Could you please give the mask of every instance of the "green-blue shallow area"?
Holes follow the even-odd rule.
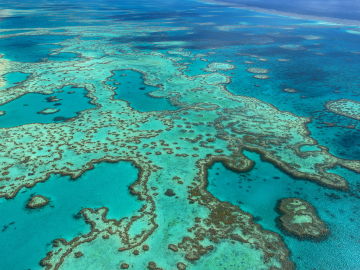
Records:
[[[34,123],[44,123],[61,122],[76,116],[80,112],[95,107],[95,105],[91,104],[89,99],[86,95],[87,91],[83,88],[78,88],[71,86],[66,86],[61,89],[55,90],[53,94],[28,93],[14,100],[0,106],[0,111],[5,111],[5,115],[0,116],[0,127],[6,128]],[[38,113],[47,108],[57,109],[59,111],[49,114]]]
[[[109,208],[108,218],[114,218],[118,219],[126,216],[130,216],[137,210],[141,208],[141,204],[135,197],[130,195],[128,188],[137,178],[138,171],[130,162],[108,163],[103,162],[95,165],[94,169],[86,172],[78,179],[72,180],[67,176],[53,175],[44,183],[40,183],[30,189],[24,189],[13,199],[0,199],[0,211],[1,215],[0,226],[0,239],[1,269],[8,270],[40,269],[39,260],[45,256],[50,247],[51,242],[55,239],[62,238],[69,240],[81,234],[87,233],[91,227],[75,215],[83,208],[97,208],[105,206]],[[50,199],[49,204],[40,209],[26,209],[26,203],[33,194],[45,196]]]
[[[236,173],[226,168],[220,163],[214,164],[209,170],[209,182],[208,189],[213,195],[222,200],[237,205],[243,210],[255,216],[255,222],[261,224],[264,228],[281,234],[291,251],[292,259],[296,264],[298,270],[321,269],[333,270],[346,269],[357,269],[360,262],[358,254],[360,247],[357,222],[360,218],[360,203],[359,194],[356,194],[356,187],[360,185],[360,180],[356,178],[356,174],[344,169],[337,169],[337,173],[345,176],[350,182],[352,189],[350,193],[343,192],[325,188],[308,181],[294,179],[271,164],[261,160],[258,154],[250,152],[245,152],[246,156],[255,162],[255,166],[251,171],[244,173]],[[303,199],[311,203],[317,210],[320,217],[330,227],[330,235],[326,240],[319,242],[303,240],[299,240],[284,233],[278,228],[275,221],[278,215],[275,209],[278,200],[286,197],[295,197]]]
[[[27,79],[27,78],[30,74],[19,72],[11,72],[4,75],[3,74],[3,78],[6,83],[5,85],[0,87],[0,90],[6,89],[17,85],[19,83]]]
[[[142,112],[151,111],[176,110],[177,108],[170,103],[167,99],[159,97],[152,97],[150,93],[159,89],[156,87],[144,84],[143,78],[141,73],[131,70],[119,70],[117,71],[113,71],[113,76],[108,79],[108,84],[112,86],[116,87],[114,99],[124,100],[130,103],[130,106],[135,109]]]

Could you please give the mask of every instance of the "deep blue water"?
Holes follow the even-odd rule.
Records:
[[[4,56],[6,58],[13,61],[24,62],[38,62],[44,60],[52,50],[60,48],[60,46],[53,43],[57,43],[66,40],[66,39],[72,38],[68,36],[40,35],[37,36],[18,36],[2,39],[0,39],[0,51]]]
[[[253,6],[261,8],[272,9],[280,11],[303,14],[308,15],[339,18],[341,19],[358,20],[360,19],[360,1],[356,0],[334,0],[330,1],[318,0],[304,0],[298,1],[276,0],[266,0],[268,1],[260,0],[225,0],[228,2],[238,4],[244,4],[249,6]]]

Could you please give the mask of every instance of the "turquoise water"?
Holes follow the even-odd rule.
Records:
[[[130,103],[130,106],[135,109],[141,111],[152,111],[173,110],[177,109],[167,99],[159,97],[155,97],[151,96],[151,92],[158,90],[158,88],[153,86],[147,85],[144,82],[142,74],[138,72],[130,70],[120,70],[118,71],[113,71],[113,76],[108,79],[108,84],[112,86],[116,87],[114,99],[124,100]]]
[[[137,161],[142,166],[152,165],[153,178],[143,180],[147,195],[156,201],[155,220],[159,226],[147,240],[138,244],[151,243],[149,253],[134,256],[113,251],[105,245],[107,260],[116,265],[123,259],[131,264],[141,261],[137,269],[145,269],[148,261],[161,257],[164,269],[175,269],[175,262],[185,261],[189,270],[207,270],[185,260],[183,252],[169,253],[168,244],[181,242],[181,237],[188,236],[188,227],[194,218],[209,212],[204,206],[189,204],[187,188],[196,177],[198,160],[210,155],[224,154],[230,156],[228,145],[220,137],[221,130],[215,130],[215,123],[234,103],[227,101],[221,111],[194,108],[195,103],[220,102],[227,94],[209,84],[200,84],[197,75],[211,75],[205,68],[212,62],[231,63],[235,69],[216,72],[228,76],[229,82],[219,87],[235,95],[253,97],[276,108],[312,120],[307,126],[311,137],[337,157],[352,160],[360,160],[360,121],[326,110],[326,102],[346,98],[360,103],[360,43],[359,26],[312,20],[281,16],[268,12],[258,12],[194,0],[114,1],[86,0],[62,1],[4,0],[0,5],[0,74],[7,83],[0,86],[0,98],[6,99],[9,92],[16,96],[17,87],[36,73],[38,77],[25,87],[26,93],[9,102],[0,104],[0,133],[8,135],[14,127],[21,126],[34,144],[30,154],[24,139],[24,145],[18,144],[23,134],[13,134],[14,141],[3,138],[6,143],[0,142],[0,193],[4,186],[26,184],[35,169],[41,176],[52,165],[66,166],[75,160],[80,168],[92,161],[115,157]],[[349,182],[350,192],[344,192],[322,187],[305,179],[294,179],[269,163],[262,161],[258,154],[245,152],[246,156],[255,161],[255,167],[247,173],[234,173],[218,163],[209,169],[208,190],[219,200],[227,201],[250,213],[263,228],[278,233],[291,252],[291,259],[299,270],[360,270],[359,207],[360,174],[338,167],[330,171],[344,177]],[[77,179],[72,181],[66,176],[53,175],[45,182],[28,189],[23,188],[14,199],[0,199],[0,252],[0,269],[20,270],[41,268],[37,263],[53,248],[50,241],[62,237],[69,240],[89,232],[89,226],[73,216],[83,208],[109,207],[109,218],[131,217],[142,205],[128,192],[128,186],[138,178],[137,171],[129,162],[100,163]],[[281,231],[274,220],[279,216],[274,207],[278,200],[285,197],[299,197],[311,203],[330,228],[330,236],[322,242],[297,240]],[[306,14],[356,20],[358,12],[356,3],[349,9],[350,1],[325,3],[311,0],[293,2],[291,7],[281,1],[242,0],[235,3],[253,4],[259,7]],[[46,124],[69,121],[76,133],[71,142],[63,141],[60,124],[58,138],[44,135],[40,138],[30,132],[27,125],[40,123],[39,130],[46,134]],[[60,153],[42,153],[35,144],[42,140],[64,155],[65,163],[48,162],[47,157]],[[41,209],[29,210],[24,206],[33,193],[50,197],[50,204]],[[257,79],[246,69],[255,67],[267,69],[269,78],[264,80]],[[97,255],[88,265],[81,265],[84,269],[105,267]],[[151,229],[151,216],[138,223],[133,230]],[[125,100],[133,110],[127,110],[105,99]],[[186,107],[176,107],[169,99],[184,97]],[[234,270],[221,259],[215,270]],[[72,253],[64,269],[79,270],[78,265],[72,266]],[[38,86],[45,85],[50,94],[35,93]],[[55,77],[58,73],[67,74],[65,85]],[[306,145],[300,151],[318,151],[319,147]],[[218,246],[212,243],[216,248],[203,258],[212,260]],[[168,187],[173,189],[176,196],[163,195]],[[78,114],[83,112],[85,121],[76,122]],[[50,114],[38,113],[46,109],[59,110]],[[26,163],[36,158],[39,167]],[[90,103],[89,92],[99,106]],[[285,92],[286,87],[296,89],[294,93]],[[173,179],[177,175],[184,183],[180,184]],[[232,249],[223,242],[222,250]],[[96,254],[98,250],[89,248],[89,253]],[[253,114],[245,119],[251,124]]]
[[[80,112],[95,107],[95,106],[90,103],[90,99],[86,96],[87,92],[85,89],[70,86],[66,86],[61,89],[55,89],[53,94],[44,95],[46,94],[30,93],[26,94],[14,100],[0,106],[0,110],[5,111],[5,115],[1,116],[0,121],[0,127],[6,127],[6,128],[28,124],[35,123],[43,123],[62,122],[76,116]],[[44,114],[38,113],[47,108],[53,108],[59,110],[57,112],[49,114]],[[52,97],[60,100],[53,101]]]
[[[4,79],[7,83],[3,86],[0,87],[0,90],[6,89],[17,85],[19,83],[25,80],[26,80],[29,75],[29,74],[18,72],[11,72],[4,75]]]
[[[333,190],[327,190],[314,183],[292,178],[267,162],[261,160],[258,154],[250,152],[245,152],[246,156],[255,162],[255,166],[251,171],[244,173],[236,173],[225,168],[221,163],[217,163],[209,169],[209,179],[208,190],[215,196],[222,200],[237,205],[242,209],[252,214],[257,222],[266,229],[280,233],[292,252],[293,259],[297,265],[297,269],[305,270],[310,269],[326,269],[330,270],[345,269],[356,269],[360,263],[358,253],[360,247],[358,235],[358,221],[360,217],[359,204],[359,191],[352,196],[346,193]],[[278,200],[287,197],[295,197],[303,199],[311,203],[317,210],[320,217],[329,226],[331,233],[325,241],[317,242],[296,239],[282,232],[277,226],[275,220],[278,216],[275,207]],[[354,193],[356,187],[360,182],[357,176],[347,171],[341,173],[348,179],[354,179],[352,186]]]
[[[48,60],[53,61],[71,61],[76,59],[77,58],[77,54],[73,53],[56,53],[58,54],[53,54],[48,57]]]
[[[128,186],[136,180],[138,171],[129,162],[121,162],[117,163],[102,163],[95,165],[94,169],[83,174],[80,178],[73,180],[65,176],[54,175],[47,182],[38,184],[32,188],[21,190],[14,200],[0,199],[0,209],[1,215],[0,230],[1,253],[6,255],[1,258],[1,269],[39,269],[39,259],[49,250],[52,240],[59,238],[70,240],[78,235],[89,232],[89,226],[81,219],[74,217],[82,208],[97,208],[105,206],[110,209],[107,218],[119,219],[132,214],[142,206],[128,191]],[[39,209],[25,209],[26,203],[33,194],[41,195],[50,199],[49,204]]]

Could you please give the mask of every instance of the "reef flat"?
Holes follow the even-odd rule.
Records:
[[[107,205],[96,208],[87,207],[85,203],[75,218],[81,218],[88,226],[86,232],[69,238],[54,239],[48,253],[38,260],[44,269],[212,269],[296,269],[289,248],[279,233],[261,226],[252,214],[229,202],[222,201],[208,191],[208,170],[217,162],[239,174],[251,171],[255,165],[253,160],[244,155],[245,151],[258,153],[264,161],[271,163],[291,177],[313,183],[325,189],[349,192],[352,183],[336,169],[341,168],[355,174],[360,173],[360,161],[338,157],[318,142],[309,129],[310,119],[278,108],[257,98],[232,92],[233,72],[240,68],[259,79],[270,79],[265,57],[253,57],[265,67],[243,66],[237,63],[216,60],[215,51],[192,52],[189,40],[156,41],[151,44],[159,50],[145,48],[145,41],[166,32],[181,33],[192,30],[187,26],[176,26],[138,21],[127,22],[114,20],[103,25],[20,28],[12,29],[11,34],[2,29],[0,39],[29,38],[40,36],[62,36],[62,40],[56,42],[51,54],[63,54],[71,56],[60,61],[47,58],[37,61],[21,61],[4,57],[0,59],[0,79],[7,74],[25,72],[28,76],[15,84],[0,80],[0,106],[9,105],[31,94],[42,94],[44,100],[55,107],[37,108],[37,112],[56,115],[63,112],[62,105],[76,89],[83,89],[90,104],[71,110],[73,116],[53,118],[47,122],[34,121],[0,128],[0,197],[13,201],[25,189],[35,188],[55,175],[68,176],[76,182],[100,163],[131,162],[138,170],[137,180],[129,186],[129,192],[142,206],[130,216],[114,218],[108,214],[113,210]],[[192,63],[197,63],[201,74],[191,74]],[[137,37],[137,42],[122,42],[130,37]],[[135,96],[147,94],[146,98]],[[269,39],[261,40],[266,45]]]
[[[360,120],[360,102],[359,102],[352,100],[344,99],[340,99],[342,100],[331,101],[326,104],[327,109],[337,114],[338,114],[351,118],[358,120]]]
[[[43,110],[38,112],[40,114],[51,114],[56,113],[60,110],[59,109],[53,108],[47,108]]]
[[[305,201],[297,198],[287,198],[279,200],[277,208],[280,214],[280,216],[278,220],[279,226],[287,232],[301,239],[305,239],[307,238],[317,240],[324,238],[328,235],[329,231],[326,225],[317,215],[315,210],[312,205]]]
[[[36,195],[31,197],[26,206],[27,208],[34,209],[43,207],[49,203],[49,199],[41,195]]]

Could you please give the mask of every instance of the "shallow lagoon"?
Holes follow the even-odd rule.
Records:
[[[3,80],[6,82],[2,87],[1,85],[0,90],[6,89],[12,87],[25,80],[30,74],[23,73],[19,72],[11,72],[6,74],[3,76]]]
[[[5,111],[5,115],[1,116],[0,121],[0,127],[6,128],[28,124],[37,123],[42,123],[63,122],[75,116],[82,111],[96,107],[90,103],[90,99],[86,96],[87,92],[85,89],[67,86],[61,89],[54,90],[54,93],[46,95],[45,94],[33,93],[26,94],[10,102],[0,106],[0,110]],[[44,110],[49,108],[53,109],[55,113],[40,113]]]
[[[8,200],[0,198],[0,211],[2,216],[0,224],[0,240],[2,244],[0,248],[1,253],[8,255],[2,256],[1,269],[39,269],[39,259],[49,250],[50,244],[54,239],[61,238],[68,240],[89,231],[90,226],[86,224],[82,218],[76,218],[76,214],[83,208],[98,208],[104,206],[110,208],[107,218],[116,219],[131,215],[142,206],[134,196],[130,195],[128,188],[137,178],[138,171],[131,163],[126,162],[97,164],[93,170],[84,173],[80,178],[73,180],[66,176],[54,175],[44,183],[37,184],[35,187],[21,190],[15,199]],[[26,209],[26,203],[33,194],[45,196],[50,199],[49,204],[39,209]],[[16,261],[16,268],[12,267]],[[9,252],[11,250],[17,252]]]
[[[131,107],[135,109],[143,112],[152,111],[175,110],[178,109],[171,104],[168,100],[164,98],[151,96],[151,92],[158,90],[158,87],[156,87],[144,84],[143,79],[143,75],[138,72],[130,70],[121,70],[112,72],[114,75],[108,79],[108,84],[116,87],[114,99],[118,99],[123,100],[129,102]]]

